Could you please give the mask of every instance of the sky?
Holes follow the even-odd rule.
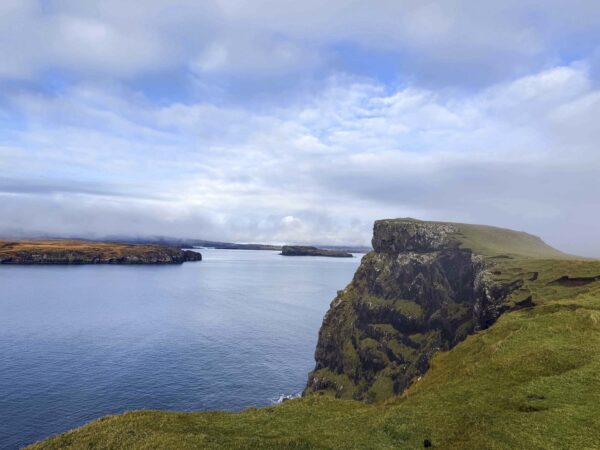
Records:
[[[506,0],[498,3],[475,0],[314,1],[166,0],[83,2],[79,0],[1,0],[0,7],[0,236],[168,236],[241,242],[369,244],[375,219],[400,217],[488,224],[532,232],[563,251],[600,258],[600,3],[596,0]]]

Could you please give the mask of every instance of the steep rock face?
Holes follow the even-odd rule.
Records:
[[[428,370],[430,359],[436,352],[449,349],[475,331],[486,328],[493,323],[505,308],[504,301],[510,292],[519,286],[495,284],[486,269],[484,258],[460,247],[456,236],[459,231],[453,224],[397,220],[393,221],[377,221],[374,226],[373,251],[364,257],[350,285],[338,293],[324,319],[315,355],[316,368],[310,375],[305,393],[324,390],[333,392],[339,397],[360,399],[370,401],[401,393],[414,378]]]
[[[419,253],[428,252],[456,247],[456,242],[451,236],[459,232],[454,224],[425,222],[408,219],[406,220],[379,220],[375,222],[372,243],[375,252],[390,254],[397,254],[403,252],[415,252]]]

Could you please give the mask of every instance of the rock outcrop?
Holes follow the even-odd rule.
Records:
[[[310,375],[305,392],[329,391],[340,397],[373,401],[402,393],[413,379],[421,375],[428,369],[430,359],[436,352],[450,349],[471,333],[489,327],[506,308],[505,301],[509,294],[520,286],[513,284],[504,285],[495,282],[486,267],[486,258],[460,247],[460,231],[456,224],[415,221],[411,219],[375,221],[372,243],[374,251],[364,256],[352,282],[345,290],[339,291],[323,321],[315,354],[316,368]]]
[[[316,247],[310,246],[283,246],[281,254],[285,256],[313,256],[336,257],[354,257],[351,253],[335,250],[331,250],[321,249]]]
[[[105,243],[96,242],[65,240],[55,240],[51,241],[0,241],[0,264],[29,264],[33,265],[42,264],[177,264],[189,261],[202,261],[202,255],[198,252],[165,246],[154,245]]]

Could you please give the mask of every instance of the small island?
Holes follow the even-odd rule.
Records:
[[[286,256],[312,256],[335,257],[354,257],[351,253],[335,250],[330,250],[322,249],[312,246],[289,246],[287,245],[282,247],[281,255]]]
[[[30,265],[47,264],[141,264],[180,264],[187,261],[201,261],[203,257],[200,253],[175,247],[155,245],[98,242],[79,240],[32,240],[30,241],[0,241],[0,264]]]

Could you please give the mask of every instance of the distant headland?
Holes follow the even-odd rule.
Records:
[[[159,264],[178,264],[188,261],[202,261],[202,255],[198,252],[175,247],[152,244],[135,244],[100,242],[77,240],[30,240],[28,241],[0,241],[0,264],[19,264],[23,265],[54,264]]]
[[[281,255],[286,256],[312,256],[335,257],[354,257],[351,253],[346,252],[337,250],[333,250],[323,249],[312,246],[286,246],[288,245],[282,247]]]

